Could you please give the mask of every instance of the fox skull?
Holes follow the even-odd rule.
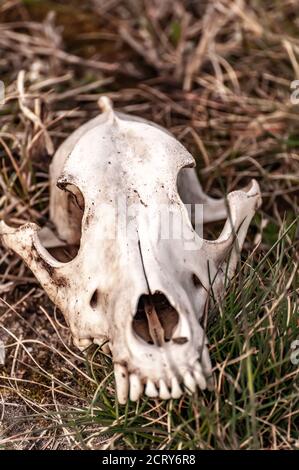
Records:
[[[218,297],[223,291],[225,277],[232,278],[249,224],[261,200],[258,183],[253,180],[247,189],[231,192],[225,200],[215,200],[204,194],[191,167],[195,164],[193,157],[171,134],[151,122],[114,111],[110,101],[104,96],[100,101],[103,113],[76,130],[57,150],[50,168],[50,215],[57,232],[50,243],[43,244],[43,232],[34,224],[28,223],[16,229],[1,222],[0,233],[3,243],[21,256],[35,275],[51,299],[62,311],[70,328],[76,345],[83,350],[93,342],[103,347],[108,345],[112,352],[118,401],[122,404],[129,398],[136,401],[143,392],[150,397],[179,398],[185,389],[193,393],[197,386],[202,389],[212,386],[212,372],[205,332],[201,324],[211,291]],[[193,228],[185,202],[203,206],[203,223],[227,218],[221,234],[215,241],[204,240]],[[80,246],[76,256],[68,262],[58,261],[47,248],[63,244]],[[162,236],[164,215],[170,215],[183,228],[184,236]],[[130,219],[123,217],[125,210]]]

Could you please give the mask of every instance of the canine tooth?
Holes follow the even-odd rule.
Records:
[[[143,389],[143,387],[141,383],[141,381],[137,374],[133,373],[134,374],[131,374],[129,379],[130,381],[130,400],[133,401],[137,401],[142,393]]]
[[[178,381],[176,377],[172,377],[171,382],[171,397],[175,399],[180,398],[182,394],[183,393]]]
[[[193,377],[189,371],[187,371],[184,375],[184,383],[187,389],[187,392],[193,392],[193,394],[196,390],[196,383]]]
[[[202,351],[201,360],[202,366],[205,376],[210,376],[212,372],[212,367],[210,358],[207,346],[205,344]]]
[[[197,383],[198,387],[203,390],[206,389],[207,385],[206,381],[202,372],[203,371],[199,371],[199,369],[195,368],[193,372],[193,374]]]
[[[159,382],[159,394],[160,398],[166,400],[172,397],[163,379],[160,379]]]
[[[215,388],[215,384],[213,376],[209,376],[208,378],[207,376],[207,388],[209,391],[213,391]]]
[[[128,375],[127,368],[120,364],[115,364],[114,367],[114,372],[116,384],[116,389],[118,402],[121,404],[125,404],[127,401],[129,385]]]
[[[158,397],[158,392],[156,387],[152,380],[148,379],[147,382],[145,390],[145,394],[149,397],[154,398],[154,397]]]
[[[202,365],[198,362],[197,361],[194,365],[194,368],[193,373],[195,377],[197,383],[200,389],[204,390],[205,388],[206,390],[207,385],[206,381],[205,376]]]

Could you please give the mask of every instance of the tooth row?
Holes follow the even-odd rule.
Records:
[[[143,392],[144,387],[140,378],[135,372],[129,375],[126,367],[120,364],[115,364],[114,369],[118,402],[121,404],[126,404],[129,395],[130,401],[136,401],[139,399]],[[183,393],[182,389],[177,378],[174,376],[171,380],[170,389],[162,378],[159,381],[158,388],[151,379],[147,379],[144,394],[151,398],[155,398],[159,397],[164,400],[170,399],[171,398],[176,399],[180,398]],[[183,381],[185,389],[190,395],[196,391],[197,386],[202,390],[208,387],[211,390],[211,376],[208,380],[208,384],[204,377],[201,365],[196,362],[192,374],[190,371],[186,371],[183,377]]]

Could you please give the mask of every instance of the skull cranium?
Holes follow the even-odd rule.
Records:
[[[73,259],[63,262],[52,256],[42,242],[43,236],[36,225],[29,223],[15,230],[1,221],[0,234],[5,245],[19,254],[31,269],[54,303],[61,309],[71,329],[76,345],[84,350],[92,341],[102,346],[107,343],[112,353],[119,403],[125,403],[128,399],[137,400],[144,391],[148,397],[177,398],[182,394],[182,384],[192,393],[198,385],[202,390],[211,384],[211,367],[205,333],[201,324],[211,289],[219,296],[223,290],[225,276],[232,278],[249,224],[261,200],[258,183],[253,180],[248,188],[230,193],[226,200],[214,200],[203,193],[195,174],[193,157],[174,137],[162,128],[142,119],[114,112],[109,100],[103,96],[101,103],[103,113],[79,128],[64,142],[55,154],[51,167],[51,188],[50,213],[59,237],[53,237],[53,244],[81,245]],[[203,204],[203,223],[228,217],[222,232],[216,241],[209,241],[196,234],[184,203]],[[161,236],[162,220],[158,211],[162,207],[183,225],[184,237]],[[125,223],[125,231],[119,229],[124,207],[131,207],[129,229]]]

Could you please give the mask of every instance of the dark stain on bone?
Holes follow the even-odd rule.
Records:
[[[142,200],[140,195],[138,191],[135,189],[132,191],[137,194],[141,204],[146,207],[148,207],[148,205]]]
[[[84,229],[86,230],[89,226],[91,221],[94,216],[94,209],[90,208],[87,215],[86,216],[84,223]]]
[[[109,294],[104,292],[101,292],[101,305],[103,309],[103,311],[107,313],[108,312],[109,302]]]
[[[45,261],[39,254],[36,249],[34,245],[32,243],[32,247],[30,253],[31,259],[41,266],[41,268],[47,271],[49,275],[50,279],[50,281],[54,284],[59,288],[63,287],[67,287],[69,286],[69,282],[67,281],[65,277],[58,274],[55,268]],[[30,261],[29,259],[29,263],[30,265]]]

